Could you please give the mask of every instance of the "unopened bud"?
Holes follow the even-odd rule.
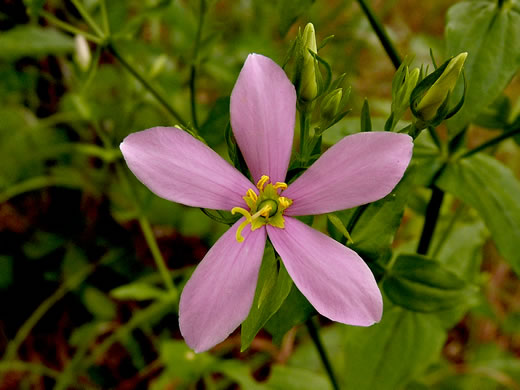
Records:
[[[89,46],[84,36],[80,35],[76,35],[74,40],[75,44],[75,54],[74,58],[80,69],[85,72],[88,70],[91,62],[91,54]]]
[[[328,121],[332,121],[338,113],[339,106],[343,95],[342,87],[334,90],[324,97],[321,106],[321,113],[323,118]]]
[[[416,111],[420,114],[422,120],[428,121],[432,119],[436,116],[438,110],[455,87],[466,58],[468,53],[464,52],[451,59],[446,67],[440,76],[424,95],[416,107]]]
[[[318,90],[316,75],[316,69],[315,69],[317,61],[309,52],[317,53],[317,48],[314,27],[312,23],[308,23],[305,28],[303,34],[303,63],[301,75],[300,97],[306,101],[311,101],[317,96]]]

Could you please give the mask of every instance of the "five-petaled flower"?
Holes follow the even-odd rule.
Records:
[[[189,206],[232,211],[243,215],[213,246],[198,266],[182,292],[179,311],[180,330],[188,345],[197,352],[207,350],[223,340],[245,320],[251,308],[267,236],[278,253],[295,284],[319,313],[334,321],[359,326],[368,326],[380,320],[382,313],[382,298],[376,282],[369,268],[355,252],[293,217],[321,214],[353,207],[375,201],[389,194],[402,177],[409,163],[412,152],[412,139],[407,135],[384,132],[367,132],[347,136],[329,149],[299,177],[288,186],[284,183],[289,163],[293,140],[296,104],[295,89],[281,68],[267,57],[251,53],[247,59],[231,94],[230,109],[232,130],[249,169],[255,185],[211,149],[187,133],[177,128],[157,127],[128,135],[121,145],[123,155],[130,169],[148,188],[160,197]]]

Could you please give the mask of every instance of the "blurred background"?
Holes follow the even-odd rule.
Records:
[[[263,329],[242,354],[239,330],[209,353],[194,355],[182,340],[178,326],[176,297],[167,297],[156,266],[157,246],[173,279],[177,296],[194,268],[227,226],[208,217],[200,210],[164,201],[151,193],[127,170],[118,147],[127,134],[155,126],[192,125],[220,155],[228,158],[224,131],[229,121],[229,95],[248,52],[262,53],[281,65],[297,33],[308,21],[314,24],[318,40],[335,35],[319,53],[330,63],[334,77],[346,72],[346,84],[353,88],[347,105],[353,112],[324,134],[325,146],[358,129],[364,97],[369,99],[373,130],[381,130],[390,111],[392,77],[396,71],[356,1],[325,1],[223,0],[219,1],[107,0],[105,13],[99,0],[0,0],[0,328],[0,389],[331,389],[305,327],[295,326],[278,338]],[[378,389],[520,389],[520,283],[498,251],[475,211],[450,198],[440,223],[447,226],[454,212],[462,216],[450,246],[463,245],[449,256],[470,256],[481,265],[479,298],[470,311],[443,333],[428,333],[425,319],[394,323],[371,344],[360,331],[321,319],[321,334],[341,383],[356,383],[355,375],[377,377]],[[446,12],[456,1],[379,0],[370,2],[400,54],[412,56],[414,65],[431,64],[430,47],[440,64],[445,58],[444,31]],[[418,241],[428,192],[418,188],[411,196],[393,246],[405,248]],[[511,139],[493,150],[494,155],[520,177],[519,146]],[[472,125],[467,135],[468,146],[473,147],[496,135],[495,130]],[[105,48],[78,8],[77,2],[113,38]],[[504,93],[518,106],[520,79],[513,79]],[[415,348],[423,350],[421,356],[407,359]],[[77,41],[80,31],[89,33],[87,41]],[[194,90],[195,116],[189,93]]]

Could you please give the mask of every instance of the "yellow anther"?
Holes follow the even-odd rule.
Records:
[[[279,197],[278,202],[279,200],[279,203],[282,207],[284,209],[288,208],[292,203],[292,200],[289,199],[285,197]]]
[[[284,190],[288,187],[286,183],[282,182],[277,182],[274,186],[275,189],[280,189]]]
[[[269,176],[265,175],[263,175],[260,179],[257,184],[257,188],[260,190],[263,190],[264,185],[270,180]]]
[[[247,196],[254,202],[256,202],[258,198],[257,194],[255,193],[253,189],[249,188],[246,195]]]

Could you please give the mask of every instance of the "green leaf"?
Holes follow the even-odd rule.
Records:
[[[438,262],[419,255],[399,255],[383,282],[383,290],[391,301],[400,306],[413,311],[428,313],[449,309],[466,302],[476,292],[476,288],[471,286],[455,274],[449,271]]]
[[[87,287],[84,292],[83,297],[83,302],[86,308],[96,317],[102,320],[111,320],[115,318],[117,310],[115,303],[104,293],[96,288],[92,287]]]
[[[281,343],[282,338],[291,328],[304,322],[309,318],[316,313],[315,309],[301,293],[293,283],[289,294],[278,311],[272,316],[270,320],[266,323],[265,328],[273,337],[274,342],[278,344]]]
[[[225,375],[233,380],[240,385],[240,388],[246,390],[266,390],[271,389],[265,385],[261,383],[257,383],[254,379],[251,374],[251,369],[246,365],[237,360],[222,360],[214,367],[214,371],[221,373]]]
[[[166,292],[150,284],[142,282],[136,282],[120,286],[110,291],[110,295],[116,299],[125,300],[135,300],[140,301],[144,300],[159,299],[165,296]]]
[[[445,334],[434,315],[411,312],[385,304],[385,311],[381,322],[368,328],[356,327],[346,327],[346,333],[345,344],[346,364],[344,372],[344,388],[359,390],[393,390],[398,389],[417,376],[433,361],[437,359],[445,340]]]
[[[217,100],[211,109],[206,119],[206,120],[200,128],[199,133],[207,142],[210,147],[215,147],[221,143],[224,139],[225,129],[229,122],[230,104],[230,98],[228,97],[222,97]]]
[[[483,259],[482,248],[487,239],[489,234],[483,222],[479,218],[478,220],[469,222],[464,220],[456,223],[450,228],[451,220],[448,224],[447,230],[442,228],[442,224],[438,224],[432,245],[433,248],[437,248],[433,257],[437,259],[448,270],[454,273],[467,282],[472,283],[480,283],[480,267]],[[461,320],[470,307],[477,303],[475,300],[469,300],[452,309],[438,312],[437,315],[446,329],[451,329]],[[440,240],[444,240],[441,245]]]
[[[399,226],[414,178],[414,171],[409,169],[399,184],[395,187],[391,193],[384,198],[367,206],[361,215],[357,219],[356,214],[356,208],[335,213],[341,220],[348,230],[353,218],[356,218],[357,221],[353,229],[349,230],[350,235],[352,236],[353,244],[349,246],[357,252],[366,260],[376,260],[381,257],[383,253],[388,252],[394,236]],[[329,225],[329,229],[332,237],[341,242],[342,233],[335,228]]]
[[[316,0],[282,0],[278,2],[278,10],[280,17],[279,31],[282,36],[285,36],[292,25],[299,17],[305,13],[314,2]]]
[[[441,189],[454,195],[477,210],[491,233],[500,253],[504,256],[515,272],[520,275],[520,253],[517,246],[520,241],[520,184],[511,170],[493,158],[486,155],[477,154],[467,158],[458,160],[448,165],[436,183]]]
[[[497,98],[509,82],[520,66],[520,13],[513,1],[505,1],[500,9],[498,1],[465,1],[452,6],[448,12],[445,34],[446,38],[448,55],[455,55],[461,52],[469,52],[465,66],[465,73],[468,83],[464,107],[454,117],[447,122],[451,134],[457,134],[483,110]]]
[[[27,9],[27,13],[31,18],[36,19],[39,13],[43,7],[45,0],[23,0],[24,3]]]
[[[26,56],[34,57],[38,57],[51,54],[60,54],[69,53],[74,50],[74,43],[71,37],[51,28],[44,28],[37,26],[27,25],[23,25],[2,33],[0,36],[0,58],[11,60]]]
[[[369,104],[367,99],[365,98],[362,108],[361,115],[361,122],[360,124],[362,133],[363,132],[367,132],[372,131],[372,125],[371,121]]]
[[[183,383],[188,383],[195,382],[206,373],[210,372],[215,360],[212,356],[207,353],[202,353],[196,354],[186,345],[184,341],[172,340],[162,341],[160,348],[160,359],[166,369],[162,376],[166,377],[171,385],[173,379],[179,380]]]
[[[299,368],[277,365],[273,365],[271,368],[272,372],[267,382],[269,389],[276,390],[314,390],[318,389],[327,390],[332,388],[329,379],[323,375],[307,370]]]
[[[276,313],[287,297],[292,287],[292,281],[281,261],[279,264],[275,256],[273,248],[269,245],[265,250],[263,259],[259,274],[255,295],[252,307],[248,316],[241,326],[241,350],[243,351],[248,348],[256,335],[269,319]],[[280,263],[280,269],[277,268]]]

